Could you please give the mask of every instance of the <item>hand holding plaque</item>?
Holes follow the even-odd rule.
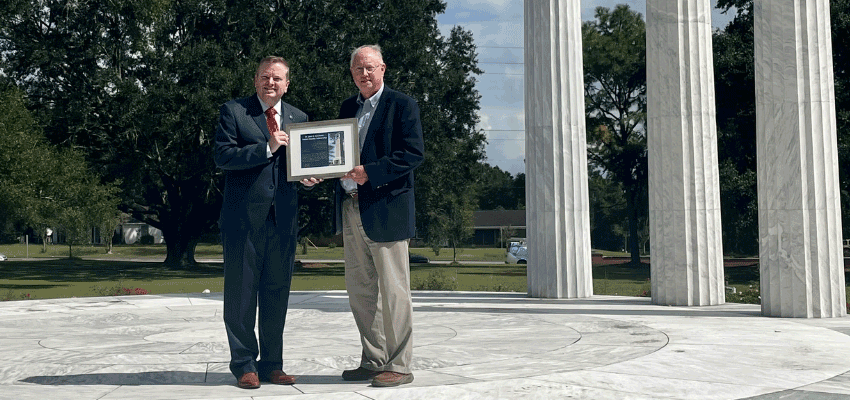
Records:
[[[318,178],[335,178],[343,176],[359,164],[358,132],[356,118],[291,124],[286,125],[286,131],[288,135],[287,158],[287,175],[288,181],[299,181],[313,177]]]

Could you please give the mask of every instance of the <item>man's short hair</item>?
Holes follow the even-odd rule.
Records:
[[[383,63],[382,51],[380,46],[377,44],[372,44],[368,45],[364,45],[357,48],[351,53],[350,62],[350,68],[353,67],[354,60],[357,54],[362,50],[368,48],[376,52],[378,55],[382,63]]]
[[[276,56],[268,56],[260,60],[255,73],[255,77],[258,76],[261,70],[265,65],[278,63],[284,65],[286,68],[286,79],[289,80],[289,74],[290,70],[288,62],[284,58]]]

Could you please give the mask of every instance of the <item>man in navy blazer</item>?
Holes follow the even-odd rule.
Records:
[[[224,254],[224,319],[231,354],[230,369],[235,376],[239,387],[250,389],[259,388],[261,380],[278,384],[292,384],[296,379],[282,371],[283,333],[293,270],[297,231],[297,183],[287,181],[285,147],[290,139],[283,130],[288,123],[307,122],[306,114],[281,100],[289,85],[287,61],[279,57],[266,57],[260,62],[254,78],[256,95],[230,101],[221,106],[215,141],[215,164],[225,172],[224,200],[219,221]],[[254,331],[258,306],[259,310],[259,343]],[[305,186],[314,186],[318,179],[301,180]]]
[[[362,351],[360,367],[342,372],[344,380],[371,380],[372,385],[381,387],[396,386],[414,381],[411,371],[412,345],[412,311],[408,243],[415,231],[414,190],[414,170],[424,159],[424,144],[419,108],[413,98],[384,86],[383,78],[386,68],[378,45],[367,45],[357,49],[352,53],[350,70],[360,93],[345,100],[340,109],[339,118],[354,118],[358,119],[360,146],[360,163],[337,182],[335,194],[335,225],[337,232],[343,231],[345,259],[345,279],[351,308],[361,337]]]

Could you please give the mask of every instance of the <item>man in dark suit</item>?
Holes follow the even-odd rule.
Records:
[[[260,388],[260,380],[280,384],[294,384],[295,378],[282,371],[283,333],[294,264],[297,230],[297,188],[295,182],[287,182],[285,146],[289,143],[289,136],[282,130],[286,124],[308,121],[306,114],[281,100],[289,85],[287,61],[278,57],[266,57],[260,62],[254,78],[256,95],[227,102],[220,109],[220,117],[215,139],[215,163],[225,173],[224,199],[219,222],[223,246],[224,264],[224,318],[231,354],[230,369],[237,379],[239,388]],[[258,306],[259,310],[259,344],[254,332]],[[300,181],[307,187],[320,181],[313,178]]]
[[[380,49],[376,44],[357,48],[352,54],[350,70],[360,93],[345,100],[340,109],[339,118],[358,118],[360,145],[360,163],[337,182],[335,228],[343,232],[345,260],[345,279],[351,308],[361,337],[362,351],[360,367],[342,372],[344,380],[371,380],[372,385],[381,387],[396,386],[414,381],[411,371],[412,345],[412,312],[408,244],[415,231],[414,208],[414,170],[424,159],[424,144],[418,104],[409,96],[384,86],[383,77],[386,69]]]

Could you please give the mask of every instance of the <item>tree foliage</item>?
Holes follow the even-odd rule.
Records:
[[[253,94],[252,78],[258,59],[271,54],[285,57],[290,62],[291,86],[284,100],[307,112],[312,120],[335,119],[342,100],[357,92],[348,72],[350,51],[361,44],[381,43],[388,68],[385,78],[389,86],[411,95],[420,103],[426,142],[426,162],[417,172],[417,202],[420,234],[434,241],[446,232],[432,229],[428,211],[467,206],[441,193],[458,193],[473,186],[472,166],[483,158],[484,135],[476,131],[478,100],[473,74],[479,74],[471,33],[456,27],[447,38],[440,35],[435,16],[446,9],[442,0],[410,1],[369,0],[361,2],[330,1],[160,0],[14,0],[0,7],[0,48],[5,72],[28,94],[50,140],[84,151],[91,163],[122,188],[121,210],[163,231],[168,250],[166,264],[180,266],[194,265],[194,248],[203,233],[215,230],[221,203],[221,176],[212,163],[212,138],[218,115],[218,106],[228,100]],[[301,218],[303,234],[329,233],[331,217],[330,183],[304,195]]]
[[[477,199],[477,205],[479,210],[521,210],[525,209],[525,174],[519,173],[516,177],[512,176],[509,172],[501,170],[498,166],[492,166],[486,163],[480,164],[475,173],[479,178],[479,187]]]
[[[117,188],[113,185],[102,185],[97,175],[91,172],[81,153],[72,149],[57,148],[48,144],[35,120],[25,106],[23,94],[19,91],[7,88],[0,90],[0,209],[11,211],[3,214],[2,230],[21,233],[30,229],[45,236],[47,228],[59,228],[69,246],[69,256],[73,254],[70,246],[91,243],[91,230],[95,225],[111,233],[116,226]]]
[[[595,20],[583,23],[584,80],[586,97],[588,158],[589,168],[598,170],[600,174],[616,183],[608,187],[622,189],[628,223],[629,249],[633,263],[640,263],[640,227],[644,225],[647,217],[647,196],[646,101],[646,29],[642,16],[625,5],[619,5],[613,10],[601,6],[596,9]]]
[[[715,88],[718,140],[718,156],[721,200],[721,209],[724,251],[728,254],[751,255],[758,253],[758,230],[755,104],[753,21],[750,8],[739,1],[721,1],[717,4],[724,9],[731,6],[739,7],[737,14],[724,30],[716,31],[713,37]]]

